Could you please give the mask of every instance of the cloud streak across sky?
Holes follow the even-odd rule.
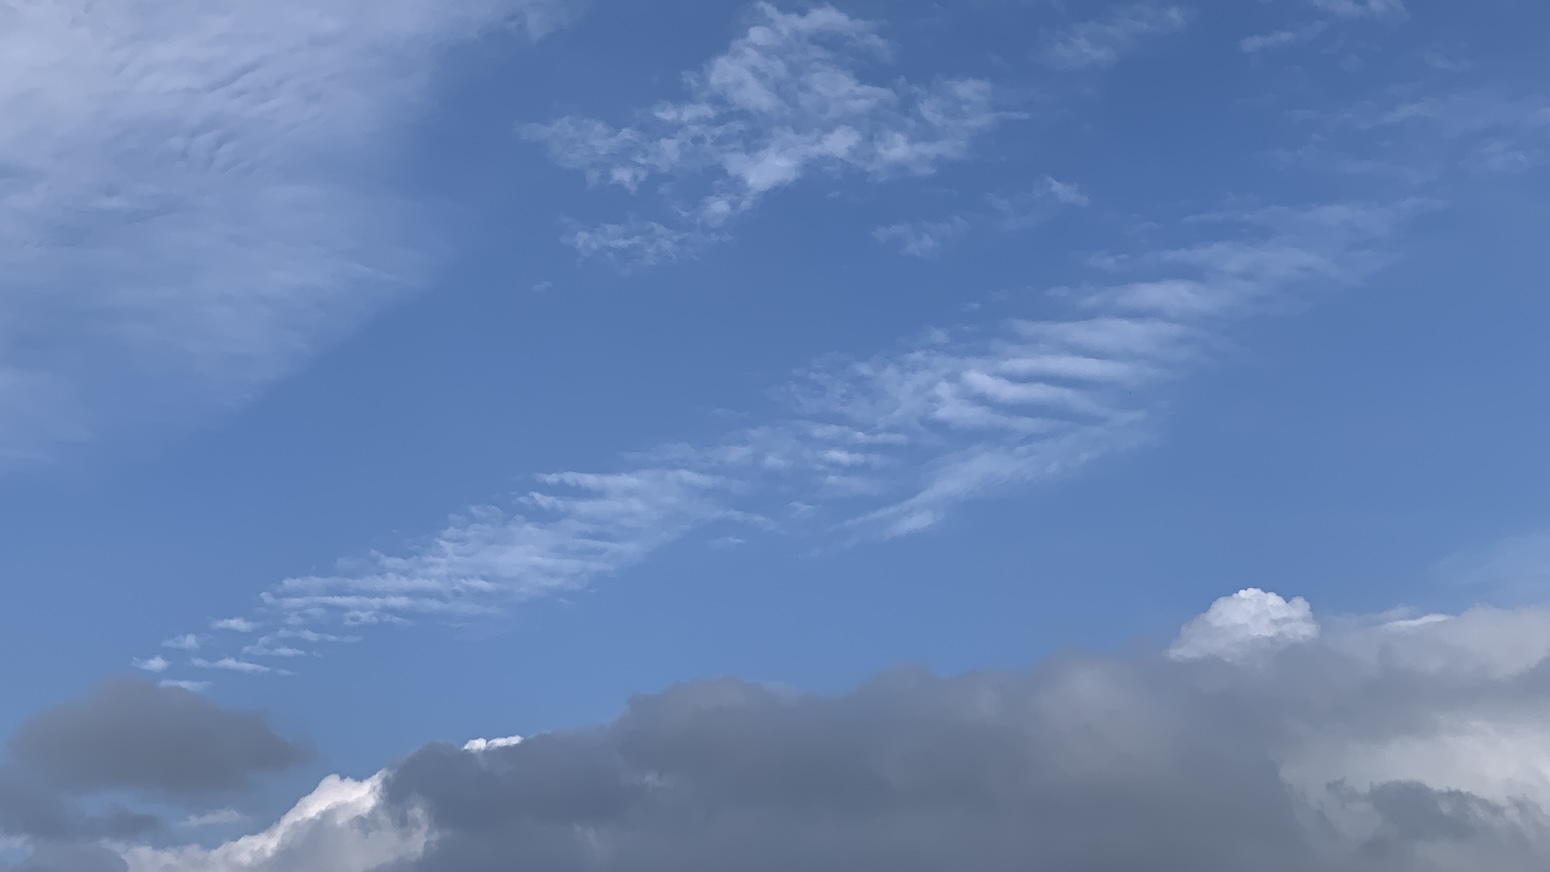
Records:
[[[1155,437],[1169,386],[1220,355],[1234,323],[1299,301],[1299,294],[1355,285],[1386,262],[1389,248],[1424,201],[1279,207],[1198,216],[1182,224],[1197,235],[1174,247],[1092,257],[1089,284],[1053,289],[1045,298],[1065,317],[1009,319],[983,326],[929,330],[871,358],[824,358],[776,388],[787,416],[728,431],[715,441],[641,448],[614,471],[547,474],[512,507],[471,506],[425,542],[400,554],[378,554],[342,562],[336,572],[287,579],[265,593],[248,623],[263,635],[241,640],[249,652],[321,650],[305,638],[332,639],[360,625],[487,617],[524,600],[570,591],[638,564],[661,546],[714,526],[835,543],[910,535],[938,525],[961,503],[1057,477]],[[259,672],[262,664],[204,654],[194,664]],[[213,638],[216,646],[234,641],[229,634]]]

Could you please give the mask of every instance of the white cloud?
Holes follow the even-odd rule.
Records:
[[[900,223],[877,228],[873,232],[874,239],[881,243],[896,245],[902,253],[917,257],[928,257],[940,252],[946,244],[965,233],[968,228],[968,220],[955,216],[943,221],[906,223]]]
[[[247,821],[247,816],[240,812],[233,809],[222,809],[215,811],[191,816],[183,820],[180,825],[186,828],[199,828],[217,826],[229,826]]]
[[[137,659],[133,661],[133,665],[137,668],[154,674],[163,672],[168,669],[171,663],[161,656],[154,656],[147,659]]]
[[[654,221],[635,220],[620,224],[603,224],[592,228],[578,227],[568,234],[565,241],[584,257],[601,257],[627,269],[636,266],[654,266],[671,263],[690,257],[706,245],[720,238],[718,234],[695,230],[678,230]]]
[[[204,681],[174,680],[162,680],[158,684],[163,687],[176,687],[196,693],[202,692],[210,687],[210,682]]]
[[[382,804],[382,776],[360,781],[331,775],[270,828],[209,849],[196,846],[172,848],[130,847],[122,850],[130,872],[366,872],[392,862],[411,860],[423,853],[430,836],[427,822],[412,813],[395,817]]]
[[[166,640],[162,643],[163,647],[181,650],[192,651],[198,650],[201,647],[202,641],[196,634],[185,634]]]
[[[1435,569],[1435,574],[1448,583],[1464,586],[1495,595],[1525,596],[1537,600],[1550,588],[1550,531],[1506,537],[1483,548],[1469,550],[1451,555],[1440,562]]]
[[[506,604],[576,588],[591,579],[635,564],[653,550],[710,521],[733,515],[720,498],[726,482],[712,475],[678,468],[646,468],[619,474],[564,473],[540,477],[547,490],[530,492],[520,501],[532,515],[511,515],[492,507],[476,507],[454,520],[420,551],[404,558],[378,555],[337,575],[290,578],[264,597],[267,605],[294,627],[326,617],[348,624],[370,624],[416,614],[466,617],[493,613]]]
[[[481,738],[470,740],[462,746],[462,750],[475,753],[510,747],[520,744],[524,739],[519,736],[513,736],[493,739]]]
[[[393,133],[414,118],[441,49],[506,21],[543,29],[560,20],[565,4],[522,0],[383,0],[240,0],[214,5],[187,0],[61,1],[0,6],[0,206],[0,465],[50,456],[65,443],[86,441],[118,429],[145,427],[242,402],[405,288],[424,267],[407,210],[379,184]]]
[[[544,475],[513,512],[487,506],[468,509],[429,540],[405,550],[342,563],[335,573],[291,579],[264,593],[252,621],[284,634],[431,617],[460,620],[494,615],[515,602],[569,591],[639,563],[656,549],[718,523],[824,538],[884,538],[911,534],[938,524],[960,503],[1055,477],[1147,440],[1165,388],[1210,360],[1230,322],[1302,291],[1357,281],[1382,262],[1383,247],[1418,205],[1346,205],[1202,215],[1179,226],[1193,238],[1174,247],[1095,258],[1092,286],[1061,290],[1046,303],[1067,309],[1066,318],[1014,319],[970,329],[933,330],[891,351],[864,358],[826,358],[780,388],[787,415],[701,443],[664,446],[635,455],[625,472]],[[299,634],[289,648],[311,650]]]
[[[1311,0],[1315,7],[1339,17],[1357,18],[1407,17],[1408,13],[1404,0]]]
[[[218,620],[211,623],[211,629],[242,633],[251,633],[256,629],[256,625],[244,618],[237,617]]]
[[[1327,29],[1327,23],[1320,21],[1301,26],[1243,38],[1239,43],[1240,50],[1247,54],[1253,54],[1272,49],[1295,45],[1313,40]]]
[[[201,658],[194,658],[189,662],[194,667],[203,669],[227,671],[248,674],[268,674],[278,671],[271,667],[230,657],[226,657],[214,661]]]
[[[1141,3],[1118,8],[1106,19],[1082,22],[1047,37],[1040,53],[1046,62],[1059,68],[1076,69],[1112,66],[1137,47],[1145,39],[1172,34],[1185,29],[1189,19],[1187,11],[1179,6],[1162,6]]]
[[[896,247],[902,254],[923,258],[938,255],[957,240],[987,225],[1002,233],[1021,232],[1052,217],[1063,209],[1091,206],[1091,200],[1081,187],[1073,183],[1064,183],[1047,176],[1030,189],[990,195],[985,198],[988,209],[963,211],[938,220],[900,222],[873,229],[872,236],[876,241]]]
[[[1250,588],[1216,601],[1207,612],[1185,626],[1168,652],[1171,657],[1184,660],[1212,657],[1234,660],[1265,650],[1312,640],[1318,637],[1319,629],[1308,603],[1300,597],[1288,601],[1276,594]]]
[[[717,237],[720,227],[754,207],[763,197],[816,171],[854,171],[876,178],[930,173],[941,163],[967,157],[972,142],[1002,120],[987,81],[953,78],[926,85],[868,83],[858,74],[864,60],[884,57],[890,48],[872,22],[856,19],[828,5],[787,14],[766,2],[753,9],[754,23],[724,52],[687,77],[688,100],[655,105],[637,124],[619,128],[594,119],[571,117],[522,127],[524,137],[545,144],[557,164],[584,172],[592,184],[615,185],[635,193],[652,180],[667,182],[679,226],[638,219],[570,233],[567,240],[584,254],[604,254],[648,264],[670,261]]]

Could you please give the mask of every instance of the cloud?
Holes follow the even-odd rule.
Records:
[[[1415,185],[1461,177],[1477,185],[1482,175],[1519,173],[1550,164],[1550,100],[1542,94],[1515,93],[1492,87],[1460,87],[1448,86],[1390,88],[1376,97],[1359,100],[1340,110],[1299,112],[1295,116],[1312,127],[1307,145],[1281,153],[1289,161],[1330,168],[1344,173],[1398,177]]]
[[[1409,16],[1404,0],[1312,0],[1313,6],[1338,17],[1349,18],[1383,18],[1388,17],[1403,18]]]
[[[1550,586],[1550,531],[1506,537],[1483,548],[1468,550],[1448,556],[1434,568],[1434,574],[1448,583],[1472,588],[1476,591],[1496,595],[1510,595],[1536,601]]]
[[[0,166],[0,452],[0,468],[51,457],[63,447],[120,431],[155,427],[240,404],[415,283],[427,266],[424,231],[386,185],[392,142],[417,114],[443,47],[501,25],[543,30],[561,21],[568,4],[522,0],[392,0],[364,5],[356,0],[239,0],[214,6],[189,0],[126,0],[108,7],[84,0],[0,7]]]
[[[930,174],[940,163],[966,158],[974,141],[1008,116],[996,108],[990,84],[978,79],[945,79],[928,85],[867,83],[860,75],[865,62],[885,59],[891,48],[874,25],[824,4],[799,13],[784,12],[767,2],[754,5],[751,26],[724,52],[685,78],[690,96],[684,101],[658,104],[631,126],[617,127],[598,120],[573,116],[521,127],[524,138],[545,145],[553,161],[584,173],[591,184],[617,186],[634,193],[654,182],[667,193],[674,224],[642,219],[571,231],[565,240],[585,255],[602,255],[640,265],[670,262],[721,236],[723,227],[771,193],[816,172],[855,172],[873,178]]]
[[[875,229],[872,235],[880,243],[896,245],[902,254],[918,257],[928,257],[940,252],[945,245],[966,232],[969,225],[967,220],[957,215],[944,221],[904,223],[893,224]]]
[[[1064,69],[1099,68],[1113,66],[1146,39],[1176,33],[1184,29],[1189,21],[1189,13],[1181,7],[1140,3],[1117,8],[1107,19],[1086,21],[1047,36],[1039,53],[1046,63]]]
[[[419,813],[394,814],[381,800],[383,776],[361,781],[331,775],[267,830],[210,848],[191,846],[172,848],[129,846],[121,850],[130,872],[365,872],[388,869],[393,864],[414,859],[423,853],[429,838],[428,829]]]
[[[1169,656],[1183,660],[1213,657],[1232,660],[1288,645],[1306,642],[1319,636],[1319,629],[1308,603],[1300,597],[1287,601],[1278,595],[1251,588],[1217,601],[1209,610],[1186,625],[1168,652]]]
[[[1168,388],[1218,355],[1227,328],[1238,320],[1313,293],[1356,284],[1386,261],[1386,245],[1423,204],[1409,201],[1384,205],[1352,203],[1200,215],[1179,224],[1179,244],[1093,258],[1091,284],[1057,290],[1043,303],[1049,318],[1011,318],[974,327],[929,330],[872,357],[824,357],[776,388],[785,414],[701,443],[664,445],[633,454],[621,472],[548,474],[511,509],[485,506],[466,509],[428,540],[392,554],[342,562],[336,572],[289,579],[262,593],[252,621],[281,634],[427,619],[463,621],[491,617],[524,600],[570,591],[635,565],[659,548],[696,533],[717,537],[716,525],[838,543],[911,535],[942,523],[961,503],[1059,477],[1151,439]],[[315,651],[300,638],[284,647]]]
[[[212,621],[211,628],[217,630],[221,630],[239,633],[252,633],[257,627],[247,619],[238,617]]]
[[[137,668],[150,673],[160,673],[166,671],[171,664],[164,658],[158,655],[147,659],[137,659],[133,661],[133,665]]]
[[[896,223],[876,228],[871,234],[879,243],[895,246],[902,254],[922,258],[936,256],[959,239],[988,225],[1000,233],[1021,232],[1046,220],[1065,208],[1091,206],[1091,200],[1078,185],[1046,177],[1030,189],[990,195],[985,198],[986,209],[959,212],[942,219]]]
[[[601,257],[625,269],[663,265],[688,258],[722,236],[697,230],[678,230],[653,221],[635,221],[619,224],[603,224],[593,228],[577,227],[563,240],[584,257]]]
[[[307,749],[274,733],[260,713],[229,710],[185,689],[159,686],[125,677],[99,683],[83,701],[63,704],[44,710],[27,721],[9,743],[13,757],[69,792],[134,790],[177,796],[246,788],[254,776],[284,770],[307,758]]]
[[[512,744],[428,745],[366,783],[331,779],[269,831],[213,849],[129,849],[133,872],[172,872],[330,868],[400,872],[526,868],[628,872],[659,869],[1013,870],[1164,869],[1286,872],[1529,872],[1550,864],[1550,740],[1546,733],[1550,611],[1478,609],[1425,622],[1356,617],[1316,619],[1301,599],[1254,591],[1225,598],[1180,633],[1189,640],[1203,623],[1279,628],[1250,635],[1280,640],[1247,660],[1233,647],[1187,659],[1156,654],[1064,654],[1027,670],[942,677],[916,668],[888,671],[848,693],[824,697],[730,679],[694,682],[632,700],[618,719],[587,729],[542,733]],[[345,855],[337,847],[369,839],[379,850]]]
[[[1275,31],[1268,33],[1246,37],[1239,41],[1239,49],[1246,54],[1253,54],[1272,49],[1281,48],[1306,42],[1316,38],[1326,30],[1328,26],[1326,22],[1319,21],[1300,27]]]

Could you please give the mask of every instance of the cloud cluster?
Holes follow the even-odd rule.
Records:
[[[127,852],[131,872],[321,869],[464,872],[517,868],[561,870],[720,870],[1155,869],[1314,872],[1529,872],[1550,864],[1550,672],[1550,611],[1476,609],[1457,616],[1316,619],[1304,602],[1250,589],[1222,601],[1183,631],[1170,656],[1077,654],[1048,660],[1029,671],[940,677],[919,669],[896,669],[840,696],[815,696],[728,679],[692,683],[633,700],[611,724],[511,741],[427,746],[369,782],[330,781],[270,831],[210,851],[137,849]],[[367,839],[398,849],[328,867],[315,852]]]
[[[884,60],[892,49],[873,22],[857,19],[829,5],[788,13],[762,1],[753,7],[753,24],[723,53],[686,78],[687,100],[658,104],[632,125],[619,128],[595,119],[573,116],[520,128],[524,138],[544,144],[557,164],[584,172],[590,183],[618,186],[632,192],[656,183],[677,215],[666,223],[642,219],[572,230],[567,239],[584,255],[604,255],[626,264],[654,264],[674,260],[719,237],[724,224],[754,207],[764,196],[815,172],[858,172],[874,178],[931,173],[938,164],[966,157],[973,141],[1006,117],[997,108],[988,82],[976,79],[947,79],[927,85],[873,83],[862,78],[866,63]]]
[[[0,231],[0,467],[51,455],[61,444],[88,440],[106,430],[149,424],[243,401],[402,289],[423,267],[416,229],[381,182],[388,135],[411,119],[442,47],[505,24],[537,33],[559,22],[568,5],[554,0],[382,0],[238,0],[213,6],[193,0],[131,0],[105,5],[85,0],[7,4],[0,14]]]

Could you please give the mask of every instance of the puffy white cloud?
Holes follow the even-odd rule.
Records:
[[[1256,652],[1311,640],[1319,636],[1319,626],[1313,617],[1310,605],[1300,597],[1288,601],[1276,594],[1250,588],[1216,601],[1209,610],[1186,625],[1168,652],[1171,657],[1182,660],[1212,657],[1238,659]]]

